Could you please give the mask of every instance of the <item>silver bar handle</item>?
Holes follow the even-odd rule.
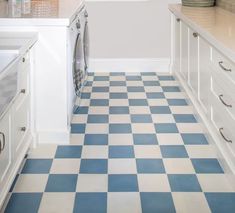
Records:
[[[222,105],[226,105],[224,106],[228,107],[232,108],[232,105],[226,103],[223,99],[223,94],[222,94],[220,95],[219,96],[220,101],[224,104]]]
[[[227,69],[229,68],[224,67],[223,63],[225,62],[221,61],[219,62],[218,62],[220,67],[225,71],[228,72],[232,72],[232,69]]]
[[[226,142],[231,143],[232,143],[232,140],[227,139],[223,133],[224,128],[220,128],[219,131],[222,137]]]
[[[1,142],[0,149],[0,153],[4,150],[5,146],[5,134],[1,132],[0,131],[0,136],[1,134],[3,141],[3,145]]]

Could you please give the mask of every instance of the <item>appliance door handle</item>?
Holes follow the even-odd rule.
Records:
[[[220,102],[221,101],[223,104],[224,105],[227,107],[233,108],[232,107],[232,105],[231,104],[227,104],[223,99],[223,94],[219,95]]]
[[[224,134],[223,132],[224,128],[220,128],[219,131],[222,137],[226,142],[231,143],[232,143],[232,140],[227,139]]]
[[[218,62],[220,67],[225,71],[228,72],[232,72],[232,69],[227,69],[229,68],[224,67],[223,63],[225,62],[221,61],[219,62]]]
[[[3,140],[0,146],[0,152],[2,152],[4,150],[5,146],[5,134],[1,132],[0,131],[0,135],[1,135]]]

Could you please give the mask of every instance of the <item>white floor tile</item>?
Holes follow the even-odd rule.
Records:
[[[171,191],[170,186],[168,180],[168,178],[166,174],[138,174],[138,178],[139,190],[141,192],[169,192]]]
[[[139,193],[134,193],[130,192],[126,193],[117,192],[113,193],[112,191],[112,193],[108,193],[108,207],[107,211],[110,213],[141,213],[141,206],[140,197]]]
[[[77,186],[76,191],[79,192],[107,192],[108,188],[108,175],[106,174],[79,174],[77,182]]]

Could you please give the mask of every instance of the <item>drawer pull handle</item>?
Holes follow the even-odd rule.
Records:
[[[26,127],[22,127],[21,126],[20,131],[25,132],[26,131]]]
[[[222,137],[226,142],[231,143],[232,143],[232,140],[227,139],[224,135],[223,132],[224,128],[220,128],[219,131]]]
[[[21,89],[20,93],[25,94],[26,92],[26,90],[25,89]]]
[[[2,143],[0,139],[0,153],[4,150],[5,146],[5,134],[1,132],[0,133],[1,137],[2,135],[3,143]]]
[[[223,66],[223,63],[225,62],[221,61],[220,60],[219,65],[224,71],[228,72],[232,72],[232,69],[229,69]]]
[[[178,18],[175,20],[178,22],[180,22],[180,19]]]
[[[23,57],[22,62],[25,62],[25,58],[24,59]]]
[[[223,95],[221,95],[223,94],[219,95],[219,98],[222,103],[227,107],[233,108],[232,107],[232,105],[226,103],[223,99]]]
[[[194,32],[193,35],[196,39],[198,37],[198,33]]]

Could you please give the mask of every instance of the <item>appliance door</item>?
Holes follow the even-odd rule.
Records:
[[[83,41],[84,61],[85,78],[86,78],[89,64],[89,33],[88,24],[88,20],[86,20],[85,23],[84,30]]]
[[[84,77],[84,75],[82,65],[83,56],[82,55],[82,40],[80,32],[79,34],[78,32],[74,48],[73,63],[73,80],[74,84],[75,92],[78,97],[80,97],[81,89],[82,85],[82,81]]]

